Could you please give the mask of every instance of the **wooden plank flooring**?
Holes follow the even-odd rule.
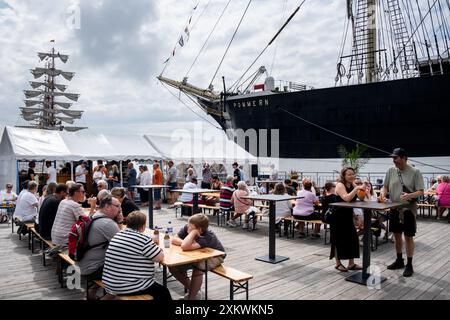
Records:
[[[450,300],[450,225],[446,221],[438,221],[434,218],[419,218],[415,254],[413,262],[415,273],[411,278],[402,278],[402,270],[389,271],[385,267],[395,259],[394,247],[392,242],[380,244],[377,251],[371,253],[372,266],[376,266],[387,279],[378,290],[345,281],[345,277],[351,273],[340,273],[334,269],[334,261],[329,260],[329,245],[323,243],[323,230],[321,239],[288,239],[276,236],[277,255],[289,256],[289,260],[273,265],[255,260],[256,256],[268,255],[268,218],[258,223],[258,230],[251,232],[236,228],[216,227],[216,219],[211,217],[211,227],[223,244],[227,253],[225,264],[254,275],[249,286],[251,300],[270,300],[274,299],[293,300],[341,299],[400,300],[418,299],[423,300]],[[37,246],[33,256],[28,248],[27,237],[19,239],[17,234],[11,234],[11,229],[3,223],[0,227],[0,299],[84,299],[84,290],[60,288],[55,271],[55,263],[48,259],[47,267],[42,266],[42,257]],[[229,300],[229,281],[209,272],[208,277],[208,295],[210,299]],[[155,213],[155,225],[165,227],[170,219],[176,231],[187,222],[187,217],[175,218],[173,210],[164,209]],[[174,299],[183,295],[183,287],[177,282],[169,282],[168,286]],[[161,282],[162,275],[161,269],[156,272],[156,280]],[[245,294],[235,294],[235,299],[245,299]],[[147,208],[142,209],[147,212]]]

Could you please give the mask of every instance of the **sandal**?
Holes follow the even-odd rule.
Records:
[[[343,272],[347,272],[348,270],[345,266],[340,263],[339,265],[335,266],[335,269],[340,271]]]
[[[347,267],[347,270],[360,270],[364,269],[360,266],[356,264],[352,264],[354,265],[350,267]]]

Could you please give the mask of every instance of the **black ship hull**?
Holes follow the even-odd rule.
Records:
[[[277,92],[243,95],[227,97],[225,104],[213,106],[229,115],[228,119],[218,116],[213,116],[223,129],[243,129],[245,133],[250,129],[255,129],[259,139],[267,140],[269,154],[258,148],[256,153],[247,143],[245,148],[256,156],[275,156],[281,158],[338,158],[337,147],[342,144],[349,149],[354,149],[356,143],[328,132],[304,121],[305,120],[332,131],[382,150],[390,151],[394,148],[400,146],[406,149],[410,156],[421,157],[447,156],[450,152],[450,139],[448,135],[447,123],[450,118],[450,74],[435,76],[397,80],[367,84],[337,87],[285,93]],[[279,129],[279,148],[271,147],[270,129]],[[384,153],[371,148],[369,157],[387,157]],[[267,137],[259,134],[261,129],[268,129]],[[302,121],[286,111],[301,117]]]

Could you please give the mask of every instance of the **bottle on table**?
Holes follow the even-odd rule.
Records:
[[[153,242],[157,245],[159,245],[159,231],[155,226],[155,228],[152,238]]]
[[[170,237],[168,232],[166,229],[166,232],[164,236],[164,248],[170,248],[170,240],[171,242]]]
[[[168,236],[173,236],[173,227],[170,220],[169,222],[168,220],[167,233],[170,235]]]

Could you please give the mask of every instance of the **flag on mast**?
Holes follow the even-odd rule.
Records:
[[[184,40],[182,35],[181,35],[179,40],[179,44],[182,48],[184,45]]]

